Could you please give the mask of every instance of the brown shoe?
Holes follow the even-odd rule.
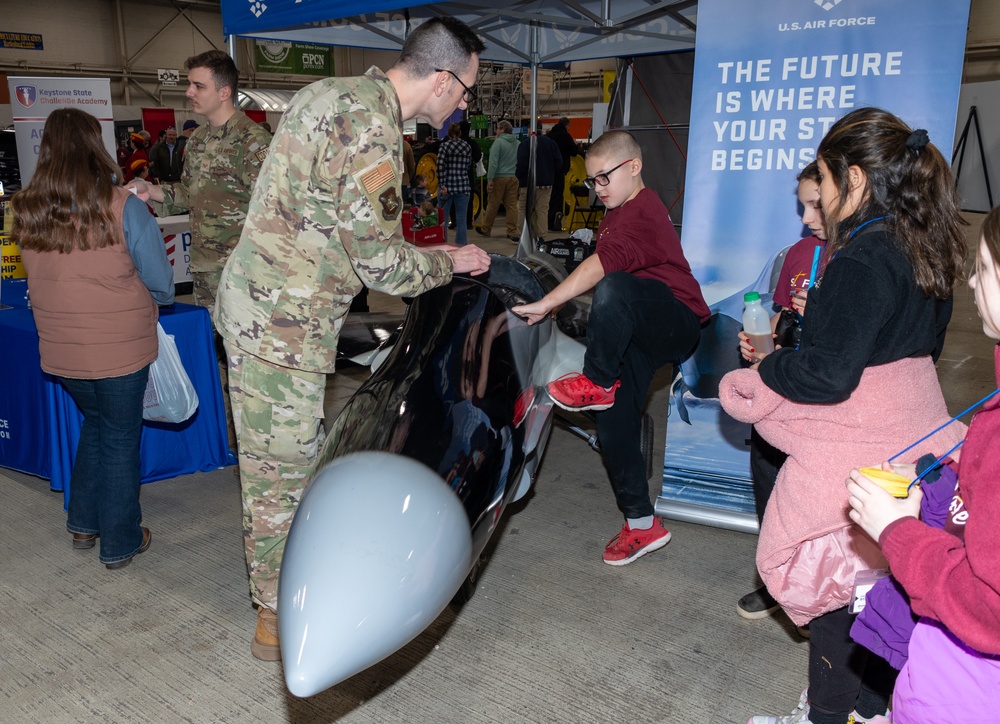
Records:
[[[72,533],[72,545],[74,549],[91,549],[96,545],[97,534],[88,534]]]
[[[474,227],[475,231],[480,235],[489,238],[490,236],[490,232],[486,230],[485,230],[481,227],[478,226]]]
[[[135,556],[146,551],[150,547],[152,534],[148,528],[142,527],[143,538],[142,543],[136,552],[128,558],[114,562],[105,564],[107,569],[111,570],[115,570],[123,568],[129,565]]]
[[[281,654],[278,635],[277,613],[263,606],[258,609],[258,615],[255,635],[251,645],[251,652],[257,659],[265,661],[281,661]]]

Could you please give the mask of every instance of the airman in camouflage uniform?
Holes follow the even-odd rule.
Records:
[[[161,216],[189,211],[192,237],[190,268],[196,302],[212,311],[222,270],[229,255],[239,240],[253,189],[267,153],[270,133],[236,109],[233,103],[237,93],[238,71],[232,59],[224,51],[212,50],[187,59],[188,83],[186,95],[194,111],[205,116],[208,122],[195,130],[185,144],[183,173],[178,183],[155,186],[139,181],[130,183],[141,199],[159,204],[156,209]]]
[[[230,253],[239,240],[246,217],[252,191],[266,155],[270,138],[265,129],[238,110],[219,128],[202,123],[192,134],[186,144],[184,166],[180,183],[162,185],[164,198],[162,208],[165,215],[189,211],[192,237],[190,266],[196,303],[212,311],[222,270]]]
[[[275,618],[279,567],[290,521],[310,475],[321,440],[326,375],[334,372],[339,333],[353,297],[365,286],[394,295],[411,296],[449,282],[453,272],[482,273],[489,265],[488,256],[477,247],[419,249],[402,241],[400,225],[403,210],[401,176],[403,120],[419,115],[439,125],[468,99],[463,83],[474,84],[482,43],[468,27],[450,17],[428,21],[412,32],[397,63],[386,73],[372,67],[363,77],[323,79],[303,89],[293,99],[274,136],[251,202],[243,233],[222,274],[214,321],[225,342],[230,371],[230,394],[238,438],[247,561],[253,599],[259,606],[258,625],[251,651],[259,658],[280,659]]]

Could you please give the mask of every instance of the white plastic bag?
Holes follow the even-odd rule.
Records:
[[[159,350],[158,358],[150,365],[149,376],[143,402],[143,418],[151,421],[177,423],[185,421],[194,414],[198,406],[197,394],[181,362],[178,350],[173,337],[166,334],[161,325],[157,323],[157,331]]]
[[[483,162],[482,158],[476,161],[475,172],[477,177],[482,177],[486,175],[487,171]]]

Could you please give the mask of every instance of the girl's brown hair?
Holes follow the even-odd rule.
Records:
[[[867,187],[857,209],[847,218],[840,217],[838,208],[824,209],[828,223],[828,254],[832,255],[850,243],[850,234],[864,222],[881,217],[911,263],[916,284],[927,297],[947,298],[963,275],[967,248],[955,185],[948,163],[937,148],[928,141],[926,131],[914,131],[893,114],[877,108],[862,108],[851,112],[835,123],[820,144],[817,155],[825,164],[838,190],[841,205],[849,192],[849,167],[856,166],[866,174]]]
[[[821,181],[821,176],[817,161],[813,160],[803,168],[801,172],[797,175],[796,180],[800,182],[804,180],[809,180],[814,182],[818,185]]]
[[[985,217],[981,227],[981,236],[993,260],[995,266],[1000,270],[1000,206],[992,209],[990,213]]]
[[[68,108],[53,111],[47,119],[40,144],[37,166],[28,186],[16,194],[11,201],[14,217],[12,236],[22,249],[68,253],[75,249],[85,250],[99,248],[124,241],[123,233],[113,214],[112,207],[120,171],[104,147],[100,124],[96,118],[80,110]]]

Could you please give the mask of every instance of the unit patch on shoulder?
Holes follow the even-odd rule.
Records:
[[[263,163],[267,156],[268,152],[268,148],[264,147],[266,148],[261,148],[254,152],[255,157],[259,163]]]
[[[402,207],[402,203],[395,187],[390,187],[379,195],[378,199],[381,204],[383,218],[387,220],[395,220],[399,214]]]

